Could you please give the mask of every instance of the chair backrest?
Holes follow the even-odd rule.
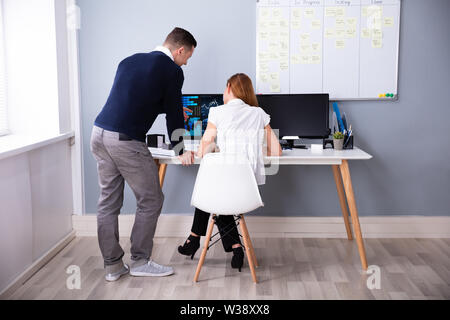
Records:
[[[200,165],[195,184],[191,201],[191,205],[206,212],[221,215],[234,215],[246,213],[254,210],[264,205],[261,199],[254,173],[249,161],[246,156],[234,154],[222,153],[209,153],[204,156]]]

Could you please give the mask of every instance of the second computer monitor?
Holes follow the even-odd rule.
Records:
[[[204,133],[206,129],[208,120],[209,112],[210,108],[220,106],[218,105],[223,105],[223,95],[219,94],[190,94],[188,95],[182,95],[182,99],[183,111],[185,115],[185,128],[188,135],[192,137],[201,137]]]
[[[329,124],[329,94],[280,94],[278,95],[257,95],[259,105],[264,111],[270,115],[271,119],[270,124],[273,129],[278,129],[280,138],[287,136],[297,136],[301,138],[324,138],[328,137],[330,133]]]

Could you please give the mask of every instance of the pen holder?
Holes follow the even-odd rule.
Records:
[[[354,137],[353,135],[349,136],[345,135],[344,138],[344,143],[343,148],[344,150],[349,149],[353,149],[354,143]]]
[[[148,147],[158,148],[162,148],[165,144],[165,135],[163,134],[150,134],[146,136],[146,142]]]

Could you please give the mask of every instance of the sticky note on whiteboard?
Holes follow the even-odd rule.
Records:
[[[298,55],[292,55],[291,58],[291,63],[294,64],[299,64],[300,62],[300,56]]]
[[[383,22],[383,26],[386,27],[390,27],[394,26],[394,18],[392,17],[385,17]]]
[[[335,42],[335,45],[336,49],[344,49],[345,47],[345,40],[341,39],[337,39]]]
[[[307,18],[313,18],[315,14],[315,12],[314,8],[308,8],[304,9],[304,16]]]
[[[361,31],[361,37],[364,38],[369,38],[371,37],[371,33],[370,29],[366,28],[363,28]]]
[[[325,16],[328,17],[335,17],[336,13],[336,7],[326,7],[325,10]]]
[[[372,48],[382,48],[382,43],[383,45],[382,39],[372,39]]]
[[[270,92],[275,93],[279,93],[281,90],[279,82],[275,82],[270,84]]]

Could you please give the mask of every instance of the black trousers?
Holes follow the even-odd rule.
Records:
[[[234,216],[230,215],[221,215],[217,216],[216,223],[220,233],[223,246],[226,252],[232,252],[232,244],[241,244],[239,234],[237,230],[236,224],[234,221]],[[196,207],[195,211],[193,223],[191,230],[194,233],[201,236],[205,236],[207,231],[208,223],[210,214],[201,210]],[[229,232],[226,236],[225,234],[229,231]]]

